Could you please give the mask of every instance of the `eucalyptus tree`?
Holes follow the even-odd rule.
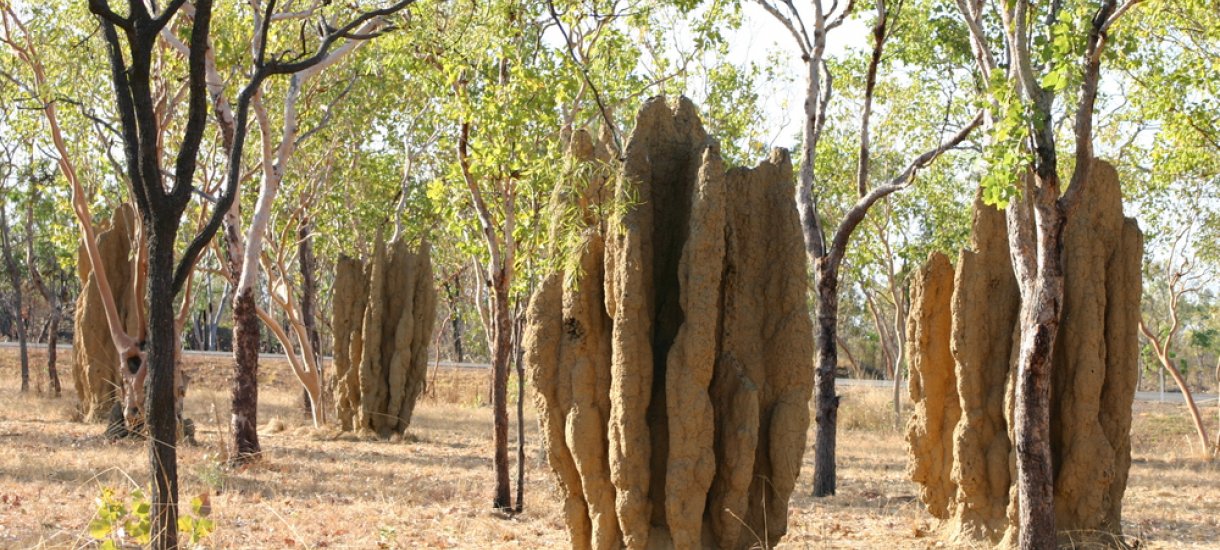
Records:
[[[420,106],[407,106],[402,118],[410,122],[443,155],[418,158],[435,166],[415,168],[437,176],[418,199],[431,205],[439,216],[431,238],[450,244],[442,254],[457,254],[443,270],[456,273],[468,268],[475,280],[476,308],[485,324],[492,365],[493,442],[495,479],[491,505],[507,512],[521,508],[520,489],[515,507],[511,493],[507,386],[514,347],[515,322],[538,274],[549,267],[540,254],[548,232],[550,195],[564,176],[553,168],[562,165],[565,134],[589,126],[604,126],[609,148],[616,149],[621,138],[621,112],[630,110],[629,98],[648,91],[647,83],[631,72],[637,64],[623,23],[628,6],[618,2],[529,2],[507,0],[484,4],[439,5],[432,17],[439,39],[419,49],[416,57],[432,69],[420,73],[417,84],[441,99],[437,111],[421,111]],[[518,478],[524,453],[518,449]]]
[[[1114,63],[1124,94],[1114,123],[1099,128],[1099,146],[1113,151],[1138,210],[1147,236],[1146,265],[1155,276],[1147,278],[1145,304],[1161,307],[1143,307],[1141,328],[1158,362],[1181,389],[1203,449],[1220,454],[1220,443],[1209,440],[1207,424],[1175,359],[1174,349],[1190,344],[1184,333],[1198,334],[1189,326],[1189,304],[1215,283],[1214,273],[1220,254],[1215,242],[1220,226],[1220,196],[1213,190],[1220,181],[1220,85],[1207,71],[1220,62],[1220,13],[1205,1],[1155,2],[1132,13],[1127,25],[1131,30],[1119,37]]]
[[[957,0],[959,10],[969,32],[978,81],[986,84],[985,98],[992,111],[989,149],[985,154],[990,170],[983,182],[985,201],[1007,206],[1008,238],[1021,300],[1013,418],[1019,500],[1019,546],[1028,550],[1055,546],[1050,420],[1050,389],[1052,356],[1059,326],[1064,294],[1063,228],[1077,206],[1094,162],[1094,121],[1103,55],[1116,31],[1115,23],[1142,0],[1117,0],[1053,2],[1048,4],[1017,0],[993,8],[981,0]],[[1060,169],[1055,100],[1076,95],[1076,103],[1063,109],[1073,122],[1074,149],[1069,170]]]
[[[908,276],[933,250],[954,254],[966,241],[973,190],[959,182],[977,156],[976,145],[963,143],[956,154],[940,159],[935,167],[920,174],[917,192],[893,194],[880,202],[858,227],[846,255],[840,279],[850,284],[846,310],[840,312],[840,327],[849,328],[850,307],[858,305],[861,316],[871,320],[867,338],[875,338],[878,360],[892,381],[894,423],[900,429],[905,420],[902,409]],[[936,139],[948,120],[967,116],[976,108],[967,102],[954,100],[970,85],[969,72],[960,66],[969,59],[968,45],[951,34],[952,22],[935,3],[917,2],[901,7],[908,12],[892,29],[882,68],[894,76],[876,79],[869,119],[879,131],[869,137],[872,161],[878,171],[897,171],[906,159],[919,154],[919,148]],[[837,102],[830,104],[816,168],[820,175],[819,202],[821,213],[841,212],[852,207],[853,167],[858,169],[858,129],[853,127],[854,111],[864,104],[873,51],[853,51],[831,62],[828,73],[835,75]],[[935,119],[942,125],[928,124]]]
[[[210,28],[211,0],[198,0],[189,38],[187,118],[173,163],[172,177],[164,170],[153,85],[152,67],[159,34],[186,2],[179,0],[170,2],[161,11],[152,11],[142,2],[130,1],[125,14],[116,13],[107,0],[91,0],[88,5],[99,21],[110,58],[115,107],[120,119],[127,179],[140,214],[147,242],[148,280],[148,324],[147,357],[142,350],[126,358],[147,364],[148,377],[145,421],[149,434],[150,468],[153,481],[152,516],[153,547],[158,548],[177,548],[177,431],[175,377],[177,352],[173,298],[182,288],[200,252],[215,233],[228,202],[232,201],[236,190],[231,185],[219,199],[210,220],[175,264],[175,243],[184,212],[192,196],[196,157],[206,124],[207,104],[204,62]]]
[[[859,229],[858,242],[845,259],[845,280],[854,281],[859,288],[855,298],[864,305],[863,314],[872,319],[872,336],[876,337],[883,371],[891,378],[895,428],[902,430],[907,418],[902,408],[906,338],[906,325],[909,308],[908,276],[924,262],[933,250],[954,255],[965,243],[969,232],[970,190],[960,184],[958,175],[967,171],[962,162],[952,162],[924,176],[920,193],[895,195],[879,206],[880,211],[863,222]],[[884,155],[894,161],[901,155],[891,154]],[[897,97],[910,98],[914,96],[900,93]],[[906,114],[916,114],[920,109],[916,109]],[[970,157],[962,154],[954,159]]]
[[[1165,282],[1163,287],[1149,290],[1163,292],[1167,315],[1165,322],[1158,323],[1142,316],[1139,326],[1140,330],[1151,345],[1158,361],[1163,369],[1168,372],[1181,390],[1200,442],[1200,448],[1203,453],[1213,453],[1212,442],[1208,435],[1207,424],[1201,413],[1190,388],[1177,364],[1174,349],[1185,326],[1184,315],[1185,301],[1200,293],[1208,285],[1214,281],[1214,275],[1194,257],[1193,250],[1197,222],[1192,220],[1174,234],[1168,257],[1162,262],[1154,264],[1164,270],[1163,277],[1156,278]],[[1202,237],[1207,240],[1214,240],[1215,235],[1211,235]]]
[[[855,1],[827,5],[821,0],[813,0],[810,13],[803,14],[791,1],[755,0],[788,31],[806,68],[801,166],[796,198],[808,257],[814,270],[817,301],[816,308],[815,427],[813,496],[828,496],[836,492],[835,464],[838,399],[835,388],[835,376],[838,360],[838,339],[840,270],[854,232],[875,205],[893,193],[912,186],[920,171],[928,167],[945,152],[958,147],[983,120],[981,113],[951,129],[949,120],[932,119],[925,127],[937,129],[943,141],[916,155],[903,167],[895,167],[889,179],[875,183],[872,171],[873,137],[872,118],[879,74],[886,64],[886,46],[899,27],[915,24],[906,0],[877,0],[873,5],[871,36],[872,46],[863,74],[859,128],[853,137],[859,141],[854,170],[854,196],[829,236],[822,198],[833,193],[817,175],[819,147],[832,108],[833,88],[833,64],[827,57],[827,40],[830,32],[840,28],[859,9]]]
[[[116,188],[126,186],[123,171],[114,155],[118,121],[100,107],[108,102],[89,82],[89,77],[104,78],[105,56],[86,51],[89,35],[82,23],[90,19],[84,5],[60,1],[25,6],[20,13],[8,2],[0,2],[1,41],[10,55],[2,58],[1,76],[18,90],[16,117],[8,119],[2,127],[10,141],[28,146],[31,192],[27,212],[27,232],[33,234],[34,211],[50,214],[50,220],[40,215],[39,220],[54,222],[59,212],[72,212],[79,223],[79,231],[70,231],[71,224],[44,223],[43,231],[49,238],[50,257],[61,265],[51,271],[59,274],[72,269],[66,264],[80,244],[94,266],[99,264],[92,214],[94,207],[111,208],[108,198],[122,193]],[[143,339],[144,322],[138,322],[134,333],[129,334],[120,321],[111,285],[128,285],[142,290],[145,271],[137,269],[132,281],[107,281],[104,272],[95,275],[111,337],[119,356],[132,361],[132,369],[123,368],[122,396],[125,402],[124,414],[132,424],[140,422],[141,392],[145,371],[139,358],[139,344]],[[48,176],[33,173],[36,164],[52,161],[67,183],[68,192],[60,194],[54,186],[40,191],[34,187]],[[48,302],[56,303],[54,320],[63,301],[66,287],[62,277],[57,296],[50,293],[32,259],[30,277]],[[40,192],[51,197],[51,205],[34,205]],[[55,353],[48,352],[48,367],[54,365]],[[144,310],[138,307],[135,314],[143,319]],[[34,254],[31,240],[26,256]]]
[[[28,196],[25,211],[26,254],[25,258],[30,280],[50,309],[50,318],[47,323],[46,362],[49,390],[53,397],[59,397],[62,389],[57,367],[58,339],[64,308],[67,276],[57,257],[54,239],[38,239],[39,220],[54,220],[54,207],[47,208],[47,201],[43,200],[41,187],[52,181],[52,175],[40,171],[38,167],[31,166],[27,174],[29,182]],[[48,283],[43,274],[44,268],[39,266],[40,262],[48,264],[45,270],[54,283]],[[40,240],[44,246],[37,246]]]
[[[478,221],[478,232],[486,248],[478,267],[479,278],[488,286],[492,370],[493,435],[495,480],[492,506],[501,510],[514,510],[509,473],[507,387],[512,351],[514,297],[520,297],[518,272],[522,267],[522,241],[530,227],[539,222],[540,206],[553,184],[545,167],[557,165],[561,148],[555,136],[560,126],[558,106],[549,87],[564,87],[564,73],[558,70],[562,54],[541,45],[540,5],[513,1],[487,7],[488,13],[470,13],[479,18],[481,38],[461,44],[462,51],[453,56],[448,73],[455,76],[446,112],[455,119],[454,135],[442,142],[453,145],[456,153],[456,171]]]
[[[230,271],[236,280],[234,298],[234,374],[232,392],[233,461],[242,462],[257,458],[261,452],[257,431],[257,387],[258,347],[261,336],[259,308],[255,302],[254,290],[259,278],[264,239],[278,192],[296,148],[310,132],[301,133],[298,106],[308,81],[390,27],[389,17],[414,4],[414,0],[403,0],[364,11],[359,6],[332,7],[317,1],[301,9],[289,4],[278,10],[275,1],[251,3],[251,63],[248,80],[236,100],[236,113],[224,95],[215,55],[206,55],[203,61],[221,135],[228,151],[228,186],[236,189],[243,178],[243,154],[249,114],[253,111],[262,138],[259,193],[248,230],[241,237],[239,203],[226,204],[225,219]],[[300,339],[303,361],[290,362],[314,403],[321,403],[321,381],[317,364],[320,356],[312,348],[313,338]],[[288,88],[284,93],[280,128],[276,130],[264,101],[264,82],[276,75],[289,76]],[[304,44],[299,42],[311,20],[323,31]],[[161,34],[180,51],[190,51],[170,33]],[[315,426],[325,420],[322,407],[312,407]],[[288,353],[292,351],[291,341],[286,334],[276,333]],[[331,21],[345,16],[351,19],[341,25]],[[189,7],[186,14],[198,17]],[[264,313],[262,321],[270,320]]]
[[[303,89],[309,81],[385,30],[391,24],[387,17],[411,5],[415,0],[403,0],[386,8],[358,16],[344,34],[323,36],[324,47],[310,62],[285,73],[291,76],[283,105],[281,129],[277,132],[273,127],[258,90],[252,103],[262,136],[262,173],[257,203],[245,239],[240,273],[236,288],[234,312],[236,375],[234,385],[234,429],[239,457],[254,456],[259,452],[257,437],[257,371],[259,331],[259,320],[255,309],[254,288],[259,275],[263,241],[282,180],[302,135],[298,118],[298,103]],[[294,369],[305,385],[312,402],[321,403],[321,383],[311,337],[300,339],[305,361],[311,364],[309,369]],[[277,13],[269,1],[265,15],[256,15],[254,26],[263,28],[252,41],[254,54],[259,57],[271,38],[272,26],[261,24],[260,16],[272,21],[313,15],[308,13]],[[324,421],[323,407],[312,407],[315,426]],[[299,29],[292,28],[292,38],[281,38],[286,48]],[[241,157],[231,155],[230,162],[240,165]],[[259,5],[255,3],[253,13],[258,14]],[[327,21],[320,13],[319,21]]]

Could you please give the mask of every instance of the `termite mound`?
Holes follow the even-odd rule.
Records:
[[[953,538],[1008,543],[1014,541],[1018,510],[1012,417],[1020,295],[1010,259],[1004,213],[975,202],[971,248],[961,251],[955,271],[944,256],[934,255],[912,281],[912,307],[908,325],[908,360],[912,370],[910,392],[917,409],[908,426],[911,478],[921,485],[921,498],[931,514],[944,520]],[[1113,166],[1096,160],[1078,209],[1071,217],[1064,232],[1064,305],[1053,358],[1051,431],[1054,477],[1056,529],[1077,541],[1091,537],[1112,541],[1121,534],[1122,500],[1129,470],[1131,409],[1138,373],[1138,329],[1141,289],[1142,234],[1134,220],[1123,216],[1121,189]]]
[[[76,302],[73,342],[73,382],[78,396],[80,413],[85,420],[90,422],[108,420],[122,393],[119,356],[112,339],[105,310],[92,263],[83,245],[78,250],[78,275],[83,288]],[[134,288],[134,257],[138,219],[134,208],[129,204],[124,204],[115,210],[112,219],[98,228],[97,236],[99,253],[103,262],[102,269],[113,294],[120,319],[129,335],[138,333],[136,309],[139,303]]]
[[[556,202],[578,205],[580,241],[562,270],[544,280],[526,311],[525,360],[534,381],[549,461],[564,491],[566,519],[574,548],[748,548],[774,545],[786,534],[788,504],[800,467],[809,422],[808,401],[812,388],[812,327],[807,308],[805,255],[793,195],[792,169],[787,151],[777,150],[756,168],[724,170],[717,142],[705,133],[693,104],[684,98],[673,104],[654,97],[642,107],[620,165],[594,146],[586,133],[576,132],[571,147],[573,163],[605,162],[617,178],[575,183]],[[606,187],[613,185],[614,205],[605,209]]]
[[[414,252],[403,239],[388,244],[379,237],[371,258],[366,262],[345,256],[339,259],[334,283],[333,308],[334,356],[334,401],[342,429],[371,433],[383,438],[404,434],[409,426],[415,405],[426,384],[427,352],[435,320],[436,300],[429,245],[425,243]]]

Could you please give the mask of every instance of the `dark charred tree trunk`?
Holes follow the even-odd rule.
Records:
[[[837,268],[830,259],[825,257],[818,260],[816,324],[815,411],[815,440],[813,496],[820,497],[834,495],[836,491],[836,433],[839,398],[836,393],[835,380],[837,368],[837,321],[838,317]]]
[[[20,357],[21,393],[29,392],[30,383],[29,362],[27,344],[27,330],[25,316],[21,271],[12,253],[11,231],[5,208],[0,204],[0,243],[2,247],[3,257],[13,291],[14,316],[16,324],[16,331],[19,343]]]
[[[231,424],[234,440],[234,456],[230,459],[235,463],[243,463],[257,458],[261,452],[257,431],[258,373],[259,348],[261,329],[257,313],[253,290],[248,289],[235,297],[234,310],[234,368],[231,391],[232,411]]]
[[[493,289],[494,343],[492,367],[493,371],[492,396],[495,484],[493,508],[503,511],[512,511],[512,505],[509,466],[508,441],[507,381],[512,349],[512,320],[508,303],[509,293],[508,282],[502,269],[493,274]]]
[[[52,310],[50,327],[47,342],[47,370],[49,381],[50,391],[53,397],[60,397],[62,389],[57,370],[57,349],[60,321],[61,323],[62,313],[59,303],[55,303]]]
[[[453,335],[453,344],[456,362],[460,363],[464,362],[463,333],[463,323],[461,318],[455,310],[452,316],[451,322]]]
[[[302,293],[300,305],[302,320],[313,351],[315,363],[318,367],[319,385],[323,385],[320,339],[315,317],[316,289],[317,285],[315,277],[316,263],[312,248],[312,224],[306,220],[301,223],[298,236],[299,260],[300,273],[302,278]],[[308,418],[313,418],[313,406],[308,390],[303,390],[304,412]]]
[[[178,425],[175,381],[176,353],[175,315],[173,299],[174,247],[180,214],[163,223],[145,223],[146,228],[151,225],[149,244],[148,329],[147,354],[148,381],[146,385],[145,424],[148,431],[150,464],[153,471],[153,498],[152,531],[155,535],[154,548],[177,548],[178,488],[176,449]]]
[[[517,404],[516,408],[517,440],[517,484],[515,512],[520,514],[523,510],[524,496],[523,498],[525,453],[524,410],[524,370],[523,359],[524,351],[522,345],[524,322],[524,317],[518,317],[515,323],[514,332],[514,348],[513,359],[516,365],[517,385]]]
[[[464,362],[463,335],[463,325],[459,310],[459,300],[461,292],[460,279],[460,273],[450,281],[446,281],[443,285],[449,305],[453,339],[453,344],[455,361],[459,363]]]

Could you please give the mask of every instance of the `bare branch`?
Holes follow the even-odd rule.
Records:
[[[918,171],[929,165],[945,152],[954,148],[968,137],[983,121],[983,111],[979,111],[971,122],[964,127],[956,134],[936,147],[916,157],[905,169],[886,184],[873,189],[858,201],[847,213],[835,232],[834,239],[826,255],[832,266],[836,267],[842,260],[852,233],[874,204],[881,199],[912,184]]]
[[[264,68],[268,74],[289,74],[302,71],[325,61],[331,49],[339,39],[347,37],[353,31],[371,21],[394,14],[413,4],[417,0],[401,0],[387,7],[365,12],[348,23],[326,35],[313,55],[303,60],[288,63],[276,61],[268,62]]]
[[[1114,11],[1114,12],[1111,16],[1107,18],[1101,28],[1101,32],[1104,33],[1108,32],[1109,28],[1129,10],[1145,0],[1127,0],[1124,4]]]
[[[854,11],[855,4],[855,0],[850,0],[841,13],[827,23],[825,31],[828,31],[841,26],[849,15]]]
[[[577,56],[573,48],[573,42],[563,25],[555,8],[553,0],[547,0],[548,9],[552,19],[563,37],[566,45],[568,54],[583,76],[583,81],[593,93],[595,99],[604,122],[613,137],[617,151],[622,152],[623,147],[617,127],[608,111],[599,91],[590,78],[586,66]]]
[[[798,30],[794,22],[786,16],[766,0],[757,0],[758,4],[789,31],[800,50],[803,58],[807,59],[810,55],[811,44],[808,40],[807,36]]]

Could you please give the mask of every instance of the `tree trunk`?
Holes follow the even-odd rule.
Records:
[[[1193,421],[1205,455],[1210,453],[1211,442],[1205,422],[1194,398],[1191,390],[1179,369],[1174,366],[1171,359],[1166,356],[1160,356],[1159,360],[1164,368],[1168,372],[1180,389]]]
[[[493,507],[498,510],[509,512],[512,508],[509,467],[508,446],[507,378],[510,365],[512,345],[512,321],[508,305],[509,283],[501,268],[493,274],[493,312],[494,334],[492,396],[495,484]]]
[[[241,463],[256,459],[261,451],[257,432],[258,372],[260,329],[253,289],[248,288],[236,295],[234,307],[234,368],[231,399],[232,403],[232,414],[231,423],[234,440],[234,455],[230,460],[236,463]]]
[[[464,352],[462,339],[463,335],[463,324],[461,319],[455,312],[451,320],[453,336],[453,344],[456,362],[460,363],[464,362]]]
[[[894,322],[895,339],[894,337],[895,349],[894,379],[893,396],[895,417],[895,429],[902,432],[904,424],[902,398],[903,374],[902,370],[906,345],[904,332],[907,315],[904,296],[892,286],[892,294],[894,294],[896,311]]]
[[[517,404],[516,411],[517,419],[517,487],[515,512],[520,514],[523,510],[523,499],[525,452],[524,411],[524,371],[523,358],[524,350],[521,344],[523,336],[524,322],[524,317],[520,317],[515,324],[515,341],[514,359],[517,377]]]
[[[177,396],[175,380],[176,356],[175,314],[173,302],[174,245],[176,234],[176,219],[174,225],[153,228],[148,239],[149,283],[147,296],[149,303],[147,357],[148,381],[146,385],[145,423],[148,433],[150,464],[153,487],[152,547],[159,549],[177,549],[178,487],[176,452],[178,423],[176,401]]]
[[[320,336],[317,329],[315,316],[316,288],[315,272],[316,262],[311,245],[312,225],[307,221],[303,221],[300,226],[298,236],[299,264],[302,281],[302,293],[300,305],[301,320],[304,325],[307,336],[311,344],[313,355],[313,363],[317,368],[318,383],[322,384],[322,369]],[[307,389],[303,391],[304,412],[309,418],[314,418],[313,402]]]
[[[817,263],[818,274],[816,287],[818,292],[816,340],[817,359],[815,374],[815,442],[813,496],[820,497],[834,495],[836,490],[836,473],[835,468],[837,412],[840,398],[836,395],[835,380],[837,365],[837,348],[836,344],[838,304],[837,287],[837,267],[830,258],[820,258]]]
[[[836,335],[836,339],[838,347],[843,350],[850,367],[852,378],[860,379],[864,379],[864,372],[856,359],[852,353],[846,341],[840,336]]]
[[[807,78],[804,105],[803,137],[801,162],[796,192],[797,207],[807,256],[814,261],[823,253],[824,246],[820,221],[818,217],[816,199],[812,189],[814,180],[817,141],[818,143],[821,92],[820,55],[816,55],[806,61]]]
[[[1036,550],[1056,547],[1050,419],[1051,370],[1054,347],[1059,328],[1064,293],[1063,278],[1063,234],[1065,220],[1057,201],[1035,196],[1034,201],[1050,203],[1037,205],[1034,210],[1030,233],[1022,233],[1021,212],[1009,211],[1009,236],[1015,264],[1021,264],[1021,258],[1032,258],[1036,252],[1036,260],[1027,263],[1035,269],[1017,269],[1021,292],[1020,342],[1016,376],[1014,421],[1019,509],[1019,547],[1023,550]],[[1046,181],[1042,185],[1048,188],[1057,187],[1057,183]],[[1047,193],[1028,188],[1027,193]],[[1034,280],[1021,280],[1022,274]],[[1037,243],[1027,241],[1032,235]]]
[[[893,409],[895,420],[895,429],[900,432],[903,430],[903,423],[901,393],[903,374],[901,370],[901,361],[897,361],[894,366],[894,371],[892,393]]]
[[[1020,549],[1033,550],[1055,547],[1055,533],[1053,509],[1053,471],[1050,447],[1050,376],[1053,347],[1058,325],[1058,313],[1062,292],[1039,288],[1034,304],[1023,305],[1021,346],[1019,354],[1014,415],[1020,515]]]
[[[47,341],[47,368],[50,390],[52,396],[58,398],[61,394],[61,385],[57,370],[57,347],[59,330],[59,326],[62,316],[61,303],[57,301],[52,306],[52,312]]]
[[[456,362],[460,363],[464,362],[464,354],[462,338],[463,330],[463,325],[458,308],[458,301],[461,292],[461,288],[456,282],[460,276],[460,274],[451,282],[448,281],[444,283],[444,288],[449,304],[453,338],[453,345]]]
[[[21,384],[21,393],[29,392],[30,380],[29,365],[27,345],[27,333],[24,318],[24,304],[21,280],[21,272],[12,254],[9,225],[7,215],[4,208],[0,205],[0,243],[3,249],[3,257],[14,292],[14,300],[16,329],[19,343]]]
[[[221,298],[214,310],[210,309],[211,317],[207,320],[208,326],[208,336],[210,349],[213,351],[222,351],[219,340],[219,326],[227,305],[230,300],[230,295],[233,287],[230,283],[226,282]],[[229,346],[232,347],[232,341]]]
[[[12,277],[15,289],[14,296],[16,315],[16,325],[19,344],[21,383],[21,392],[24,393],[28,392],[30,388],[30,380],[29,361],[27,343],[27,334],[23,312],[24,307],[23,296],[19,286],[19,274]]]

